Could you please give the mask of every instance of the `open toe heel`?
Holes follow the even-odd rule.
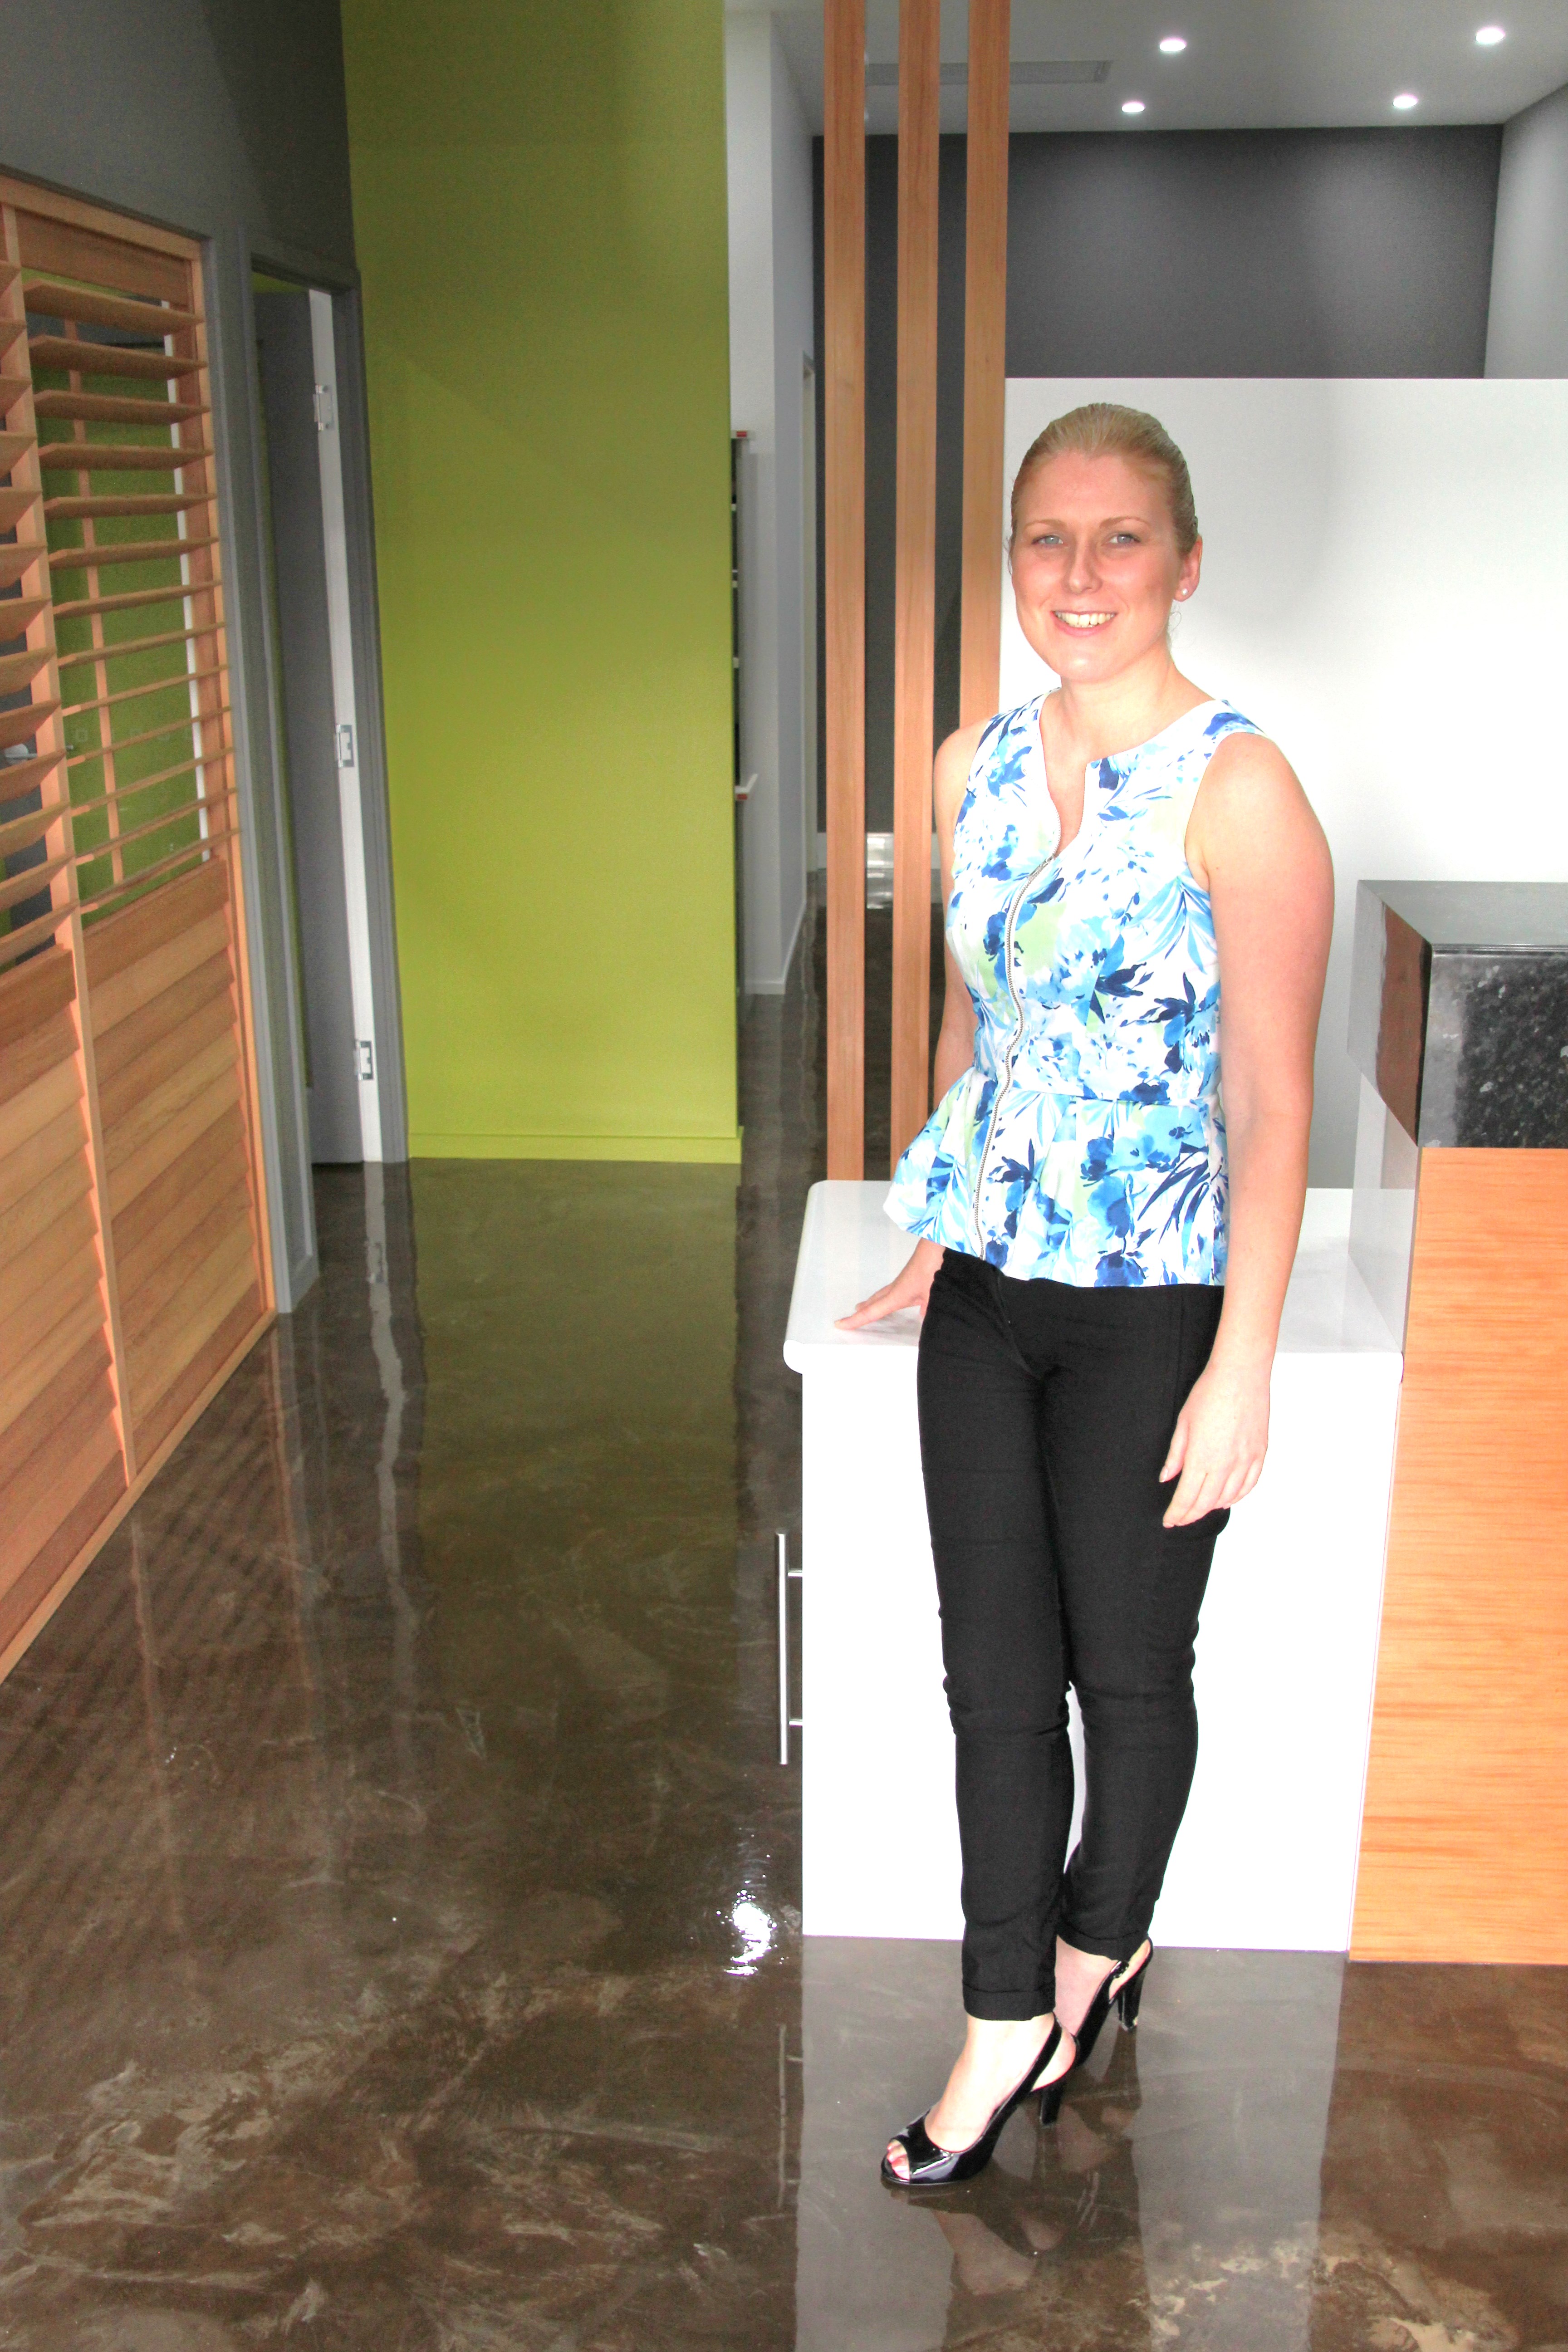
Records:
[[[1075,2067],[1081,2068],[1089,2059],[1112,2007],[1116,2009],[1122,2030],[1131,2032],[1135,2028],[1143,1984],[1152,1955],[1152,1943],[1132,1974],[1126,1975],[1127,1962],[1110,1970],[1100,1985],[1079,2027]]]
[[[1133,2032],[1136,2028],[1146,1970],[1146,1967],[1118,1992],[1116,2003],[1121,2029],[1128,2032]]]
[[[1059,2047],[1063,2030],[1054,2021],[1049,2034],[1020,2084],[996,2106],[979,2137],[962,2150],[949,2150],[931,2140],[926,2129],[924,2116],[917,2117],[895,2138],[903,2149],[909,2170],[907,2178],[899,2175],[884,2155],[881,2166],[882,2179],[894,2188],[934,2187],[967,2180],[984,2169],[990,2161],[1005,2124],[1015,2110],[1040,2087],[1040,2077]],[[1052,2083],[1041,2093],[1042,2104],[1060,2086]]]

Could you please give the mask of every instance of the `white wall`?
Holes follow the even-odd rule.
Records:
[[[1505,129],[1499,186],[1486,360],[1488,377],[1568,377],[1568,89],[1566,86],[1514,118]]]
[[[1174,649],[1182,668],[1201,686],[1231,700],[1279,743],[1300,773],[1330,837],[1339,889],[1335,938],[1318,1053],[1311,1182],[1340,1187],[1352,1183],[1358,1080],[1345,1045],[1354,887],[1360,878],[1568,879],[1568,741],[1560,691],[1568,632],[1568,383],[1522,381],[1026,380],[1007,384],[1006,482],[1033,436],[1055,415],[1091,397],[1126,401],[1159,415],[1187,455],[1205,542],[1202,586],[1180,617]],[[1019,633],[1010,593],[1005,595],[1001,700],[1009,708],[1053,681]]]
[[[804,110],[771,16],[753,13],[726,16],[729,177],[731,424],[749,436],[743,462],[742,579],[744,679],[742,762],[758,779],[744,814],[747,986],[756,992],[782,992],[799,932],[806,889],[806,761],[816,754],[802,728],[804,485],[801,478],[803,363],[814,346],[811,142]]]

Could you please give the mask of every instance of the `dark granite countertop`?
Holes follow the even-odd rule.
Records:
[[[1423,1147],[1568,1149],[1568,884],[1376,881],[1358,887],[1349,1032],[1351,1055],[1410,1136]]]

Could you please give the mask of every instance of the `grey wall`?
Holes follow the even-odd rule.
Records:
[[[315,1240],[298,1046],[299,1016],[286,917],[286,872],[259,536],[259,482],[250,283],[253,258],[327,289],[351,288],[354,276],[346,118],[339,10],[330,0],[49,0],[47,6],[6,10],[5,77],[0,78],[0,169],[163,224],[208,242],[205,279],[224,527],[229,651],[251,934],[256,958],[258,1037],[279,1307],[288,1307],[316,1275]],[[359,572],[368,562],[368,519],[350,563]]]
[[[1483,373],[1501,130],[1482,128],[1015,135],[1010,147],[1007,369],[1014,375],[1475,376]],[[897,142],[868,141],[868,827],[891,828]],[[956,724],[960,571],[964,140],[942,142],[936,721],[939,737]],[[820,305],[821,150],[817,145],[817,244]]]
[[[1568,377],[1568,89],[1567,85],[1513,119],[1506,127],[1502,145],[1485,373],[1502,377]]]

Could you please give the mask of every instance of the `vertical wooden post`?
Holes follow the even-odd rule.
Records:
[[[864,1166],[865,636],[865,354],[866,343],[865,121],[865,0],[825,0],[825,569],[827,919],[827,1176],[858,1181]]]
[[[968,89],[963,541],[960,724],[967,726],[994,715],[999,697],[1001,613],[1001,515],[1004,480],[1007,205],[1010,74],[1010,0],[970,0]]]
[[[891,1142],[893,1161],[923,1123],[929,1109],[929,1036],[936,469],[938,184],[940,116],[940,0],[901,0],[900,17],[899,196],[893,955],[892,978]]]

